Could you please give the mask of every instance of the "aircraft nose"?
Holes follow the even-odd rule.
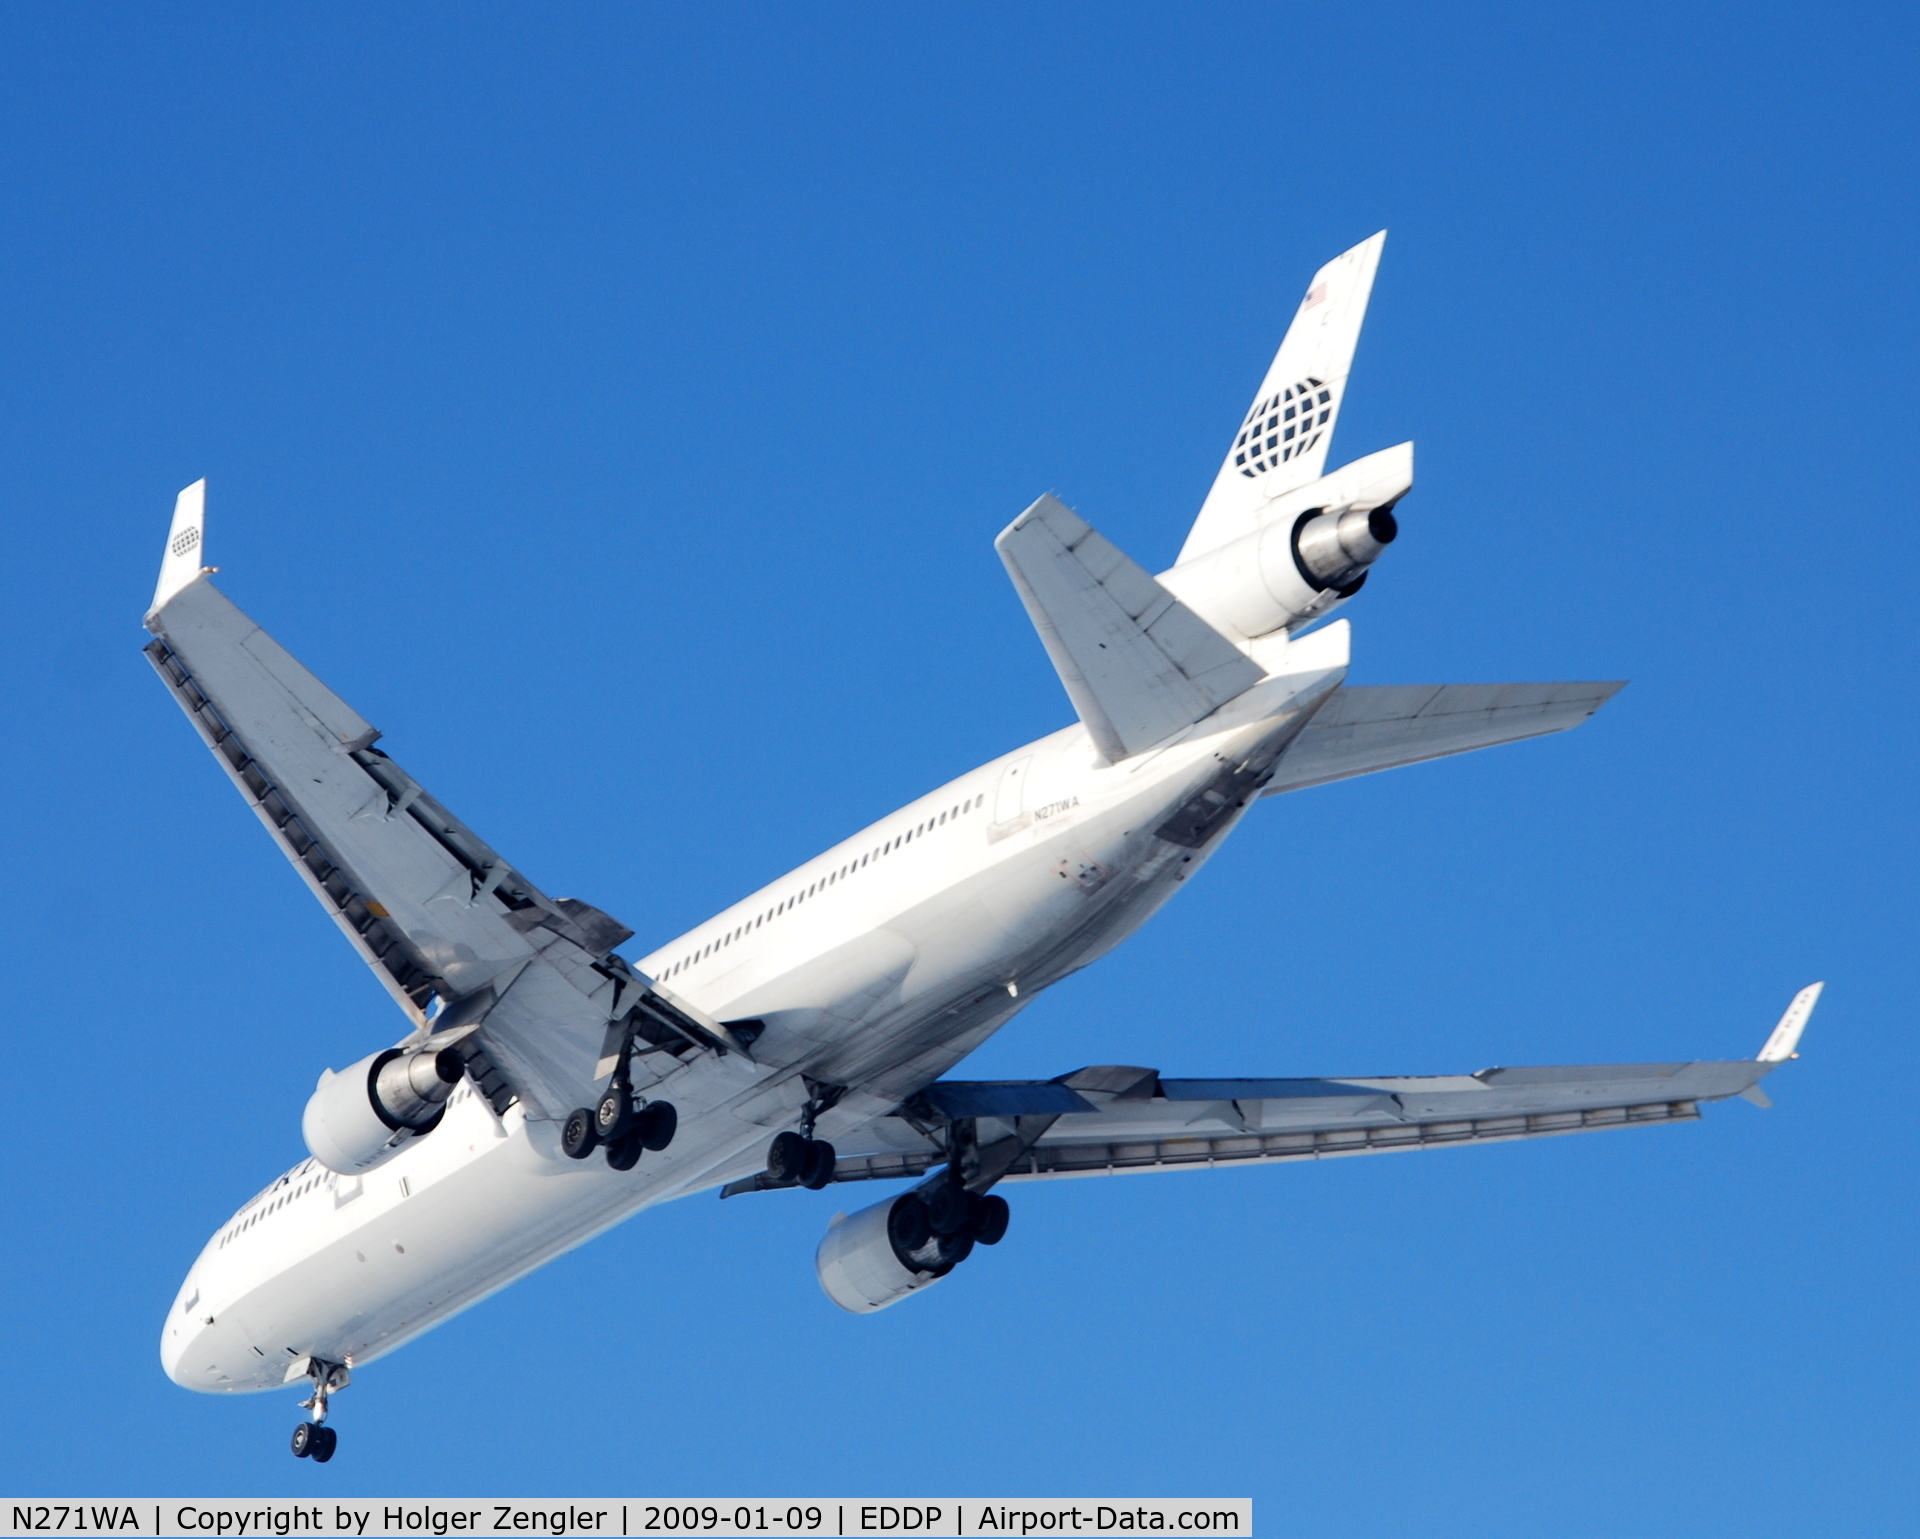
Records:
[[[187,1366],[189,1351],[204,1328],[199,1320],[185,1316],[176,1308],[169,1315],[162,1329],[159,1353],[161,1364],[169,1379],[183,1387],[193,1387],[188,1376]]]
[[[218,1389],[224,1381],[215,1356],[211,1355],[213,1324],[194,1277],[190,1275],[173,1304],[163,1325],[159,1346],[161,1364],[169,1379],[182,1387],[199,1390]]]

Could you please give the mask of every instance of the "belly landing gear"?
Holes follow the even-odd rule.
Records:
[[[778,1186],[801,1186],[811,1190],[821,1190],[832,1180],[837,1158],[836,1152],[830,1143],[788,1129],[776,1135],[769,1148],[766,1171],[768,1184]]]
[[[312,1413],[312,1420],[296,1427],[291,1440],[291,1450],[295,1457],[311,1459],[322,1464],[331,1459],[337,1447],[337,1432],[324,1425],[328,1412],[328,1396],[350,1384],[350,1371],[347,1365],[310,1357],[307,1361],[307,1372],[314,1385],[313,1393],[300,1406]]]

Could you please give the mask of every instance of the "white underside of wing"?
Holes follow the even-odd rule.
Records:
[[[1625,684],[1619,681],[1602,682],[1444,685],[1345,686],[1332,698],[1285,754],[1264,794],[1271,795],[1569,729],[1584,723]]]

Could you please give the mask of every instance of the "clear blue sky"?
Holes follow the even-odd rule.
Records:
[[[1252,1494],[1267,1534],[1891,1534],[1916,1529],[1915,916],[1915,21],[1897,6],[15,6],[0,24],[0,456],[5,468],[4,862],[10,877],[0,1490],[48,1493]],[[1579,733],[1265,803],[1196,886],[1120,953],[1039,1001],[974,1061],[983,1076],[1131,1061],[1182,1074],[1448,1072],[1490,1065],[1751,1055],[1797,986],[1830,980],[1798,1063],[1697,1126],[1418,1156],[1017,1189],[1011,1237],[932,1294],[871,1320],[840,1315],[815,1286],[811,1249],[845,1192],[688,1201],[630,1223],[364,1373],[339,1404],[342,1456],[323,1470],[286,1456],[294,1396],[202,1399],[168,1384],[155,1360],[162,1313],[206,1234],[301,1150],[298,1114],[317,1074],[391,1041],[395,1012],[264,838],[138,654],[173,493],[210,477],[210,552],[226,590],[384,730],[394,755],[549,890],[584,896],[658,943],[900,802],[1071,717],[989,541],[1049,487],[1150,567],[1170,560],[1311,271],[1382,225],[1391,231],[1333,462],[1413,437],[1421,471],[1395,546],[1351,614],[1357,683],[1629,677],[1633,686]]]

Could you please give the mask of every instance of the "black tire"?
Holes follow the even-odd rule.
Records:
[[[577,1108],[568,1115],[564,1124],[561,1139],[563,1151],[572,1159],[579,1160],[587,1158],[599,1142],[595,1126],[595,1113],[587,1108]]]
[[[671,1102],[656,1101],[643,1108],[636,1119],[635,1131],[645,1149],[656,1152],[663,1151],[671,1144],[677,1130],[677,1111]]]
[[[632,1127],[634,1120],[631,1087],[616,1081],[601,1097],[594,1111],[595,1134],[602,1143],[611,1144],[621,1137]]]
[[[974,1211],[971,1227],[972,1236],[980,1245],[996,1245],[1005,1236],[1010,1220],[1010,1207],[1004,1198],[990,1194],[979,1199]]]
[[[330,1460],[334,1453],[337,1445],[337,1434],[332,1428],[324,1426],[316,1426],[311,1438],[310,1457],[317,1463],[324,1463]]]
[[[957,1235],[967,1228],[971,1216],[972,1198],[960,1184],[950,1181],[936,1188],[927,1201],[932,1231],[943,1236]]]
[[[943,1275],[962,1263],[972,1253],[975,1243],[971,1233],[963,1232],[956,1235],[942,1237],[938,1248],[940,1256],[938,1271]]]
[[[797,1183],[805,1172],[809,1141],[796,1131],[789,1130],[776,1134],[769,1147],[767,1162],[767,1173],[774,1181],[786,1184]]]
[[[810,1190],[819,1191],[832,1182],[838,1155],[831,1143],[821,1140],[813,1140],[808,1143],[806,1159],[801,1176],[801,1185]]]
[[[896,1254],[902,1256],[918,1251],[926,1245],[932,1234],[926,1205],[916,1193],[910,1192],[896,1200],[888,1215],[888,1235]]]
[[[606,1162],[615,1171],[630,1171],[640,1160],[643,1148],[642,1141],[636,1132],[629,1132],[606,1146]]]
[[[314,1434],[321,1430],[315,1423],[303,1422],[296,1427],[291,1439],[291,1451],[296,1458],[305,1458],[311,1456],[314,1446]]]

